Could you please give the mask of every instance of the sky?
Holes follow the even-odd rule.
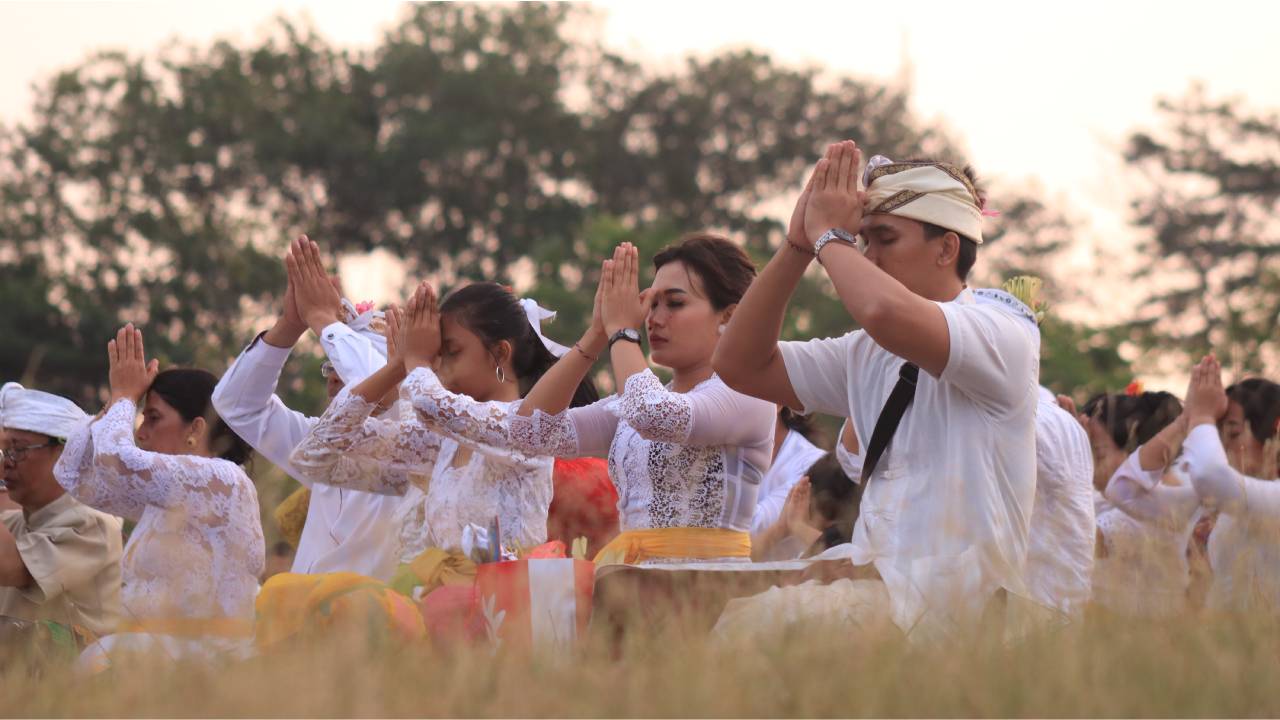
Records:
[[[708,55],[729,48],[754,47],[784,62],[818,66],[868,79],[911,82],[916,113],[946,125],[963,143],[978,171],[997,182],[1036,186],[1083,224],[1081,247],[1132,245],[1136,233],[1125,225],[1132,177],[1118,155],[1129,131],[1156,126],[1155,100],[1183,94],[1193,82],[1203,82],[1213,97],[1240,96],[1255,108],[1280,109],[1280,35],[1280,3],[1221,0],[1213,3],[1159,2],[915,2],[911,3],[648,0],[644,2],[599,2],[595,32],[611,48],[662,67],[676,66],[687,54]],[[306,3],[289,0],[228,0],[221,2],[0,2],[0,120],[11,123],[24,118],[31,100],[30,84],[98,49],[123,49],[140,55],[176,38],[197,43],[222,38],[251,42],[261,37],[271,15],[307,16],[321,33],[344,46],[373,47],[402,10],[400,4],[375,0]]]

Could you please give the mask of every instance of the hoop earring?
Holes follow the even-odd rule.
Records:
[[[504,372],[501,366],[495,366],[495,374],[497,379],[499,383],[506,383],[507,380]]]

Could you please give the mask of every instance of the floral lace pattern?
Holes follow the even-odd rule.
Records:
[[[134,402],[117,401],[101,419],[84,425],[71,438],[54,472],[58,481],[73,497],[87,505],[137,522],[124,551],[122,599],[127,620],[181,617],[252,619],[258,580],[265,566],[265,548],[256,489],[242,468],[228,461],[188,455],[167,455],[140,450],[133,441],[133,424],[137,410]]]
[[[512,406],[500,402],[483,403],[447,391],[429,369],[423,368],[412,373],[401,386],[401,398],[387,419],[368,417],[375,406],[348,392],[339,395],[312,431],[295,451],[291,462],[312,481],[380,493],[401,495],[404,499],[395,513],[400,562],[408,562],[430,546],[456,550],[461,544],[463,530],[469,523],[486,527],[497,516],[504,542],[531,546],[545,542],[547,515],[552,497],[552,458],[531,458],[507,448],[507,421]]]
[[[512,416],[509,423],[510,443],[524,452],[573,457],[585,455],[608,456],[610,475],[618,489],[621,530],[675,527],[705,527],[749,531],[755,508],[757,490],[771,459],[774,406],[732,391],[715,375],[684,394],[667,389],[648,369],[627,379],[623,394],[553,416],[537,410],[528,417]]]

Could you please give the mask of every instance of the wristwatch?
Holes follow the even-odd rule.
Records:
[[[814,244],[814,255],[818,255],[826,244],[832,241],[841,242],[856,247],[857,245],[855,237],[850,233],[840,228],[831,228],[824,233]]]
[[[617,341],[627,341],[635,343],[638,345],[641,343],[641,338],[638,330],[630,328],[625,328],[619,330],[610,337],[608,344],[610,350]]]

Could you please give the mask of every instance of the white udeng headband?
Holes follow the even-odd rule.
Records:
[[[868,213],[891,214],[937,225],[972,239],[977,245],[982,243],[982,212],[976,190],[960,169],[945,163],[927,163],[895,162],[881,155],[871,157],[864,171],[863,180],[868,198]]]
[[[541,322],[554,320],[556,312],[543,308],[534,300],[530,298],[522,298],[518,302],[524,310],[529,323],[545,347],[556,357],[561,357],[569,352],[569,348],[549,339],[541,331]]]

